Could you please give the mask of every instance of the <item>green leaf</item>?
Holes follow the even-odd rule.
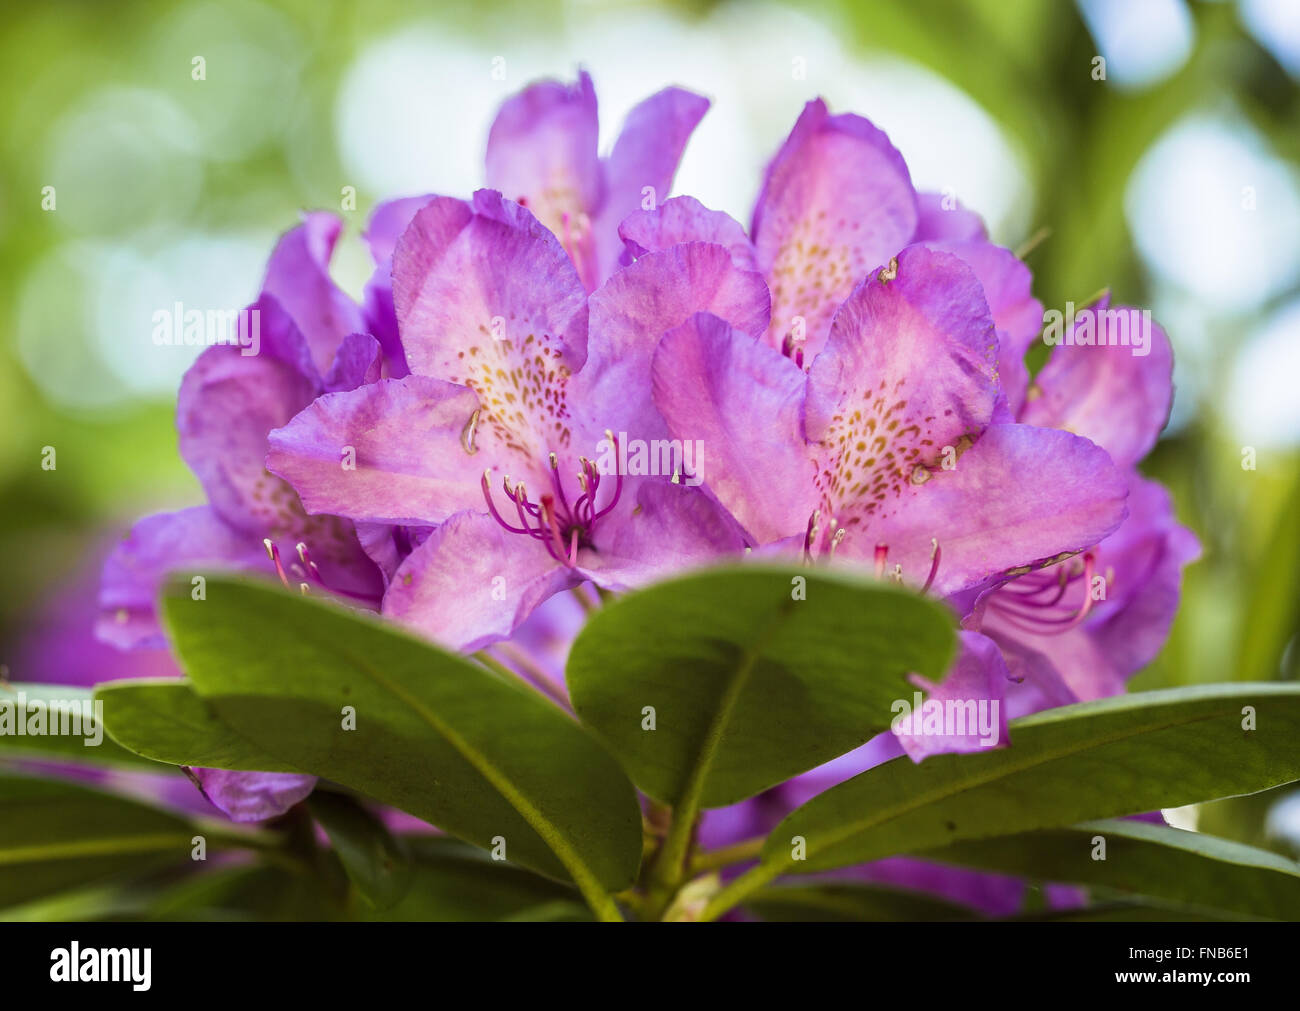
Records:
[[[571,888],[508,863],[494,860],[479,850],[446,837],[408,835],[401,839],[411,854],[413,879],[409,891],[400,903],[385,912],[362,912],[366,918],[407,921],[464,921],[590,919],[578,893]]]
[[[188,681],[172,679],[140,679],[108,683],[96,687],[96,698],[102,701],[104,719],[109,735],[120,745],[139,755],[173,765],[243,771],[285,772],[291,773],[300,771],[253,745],[221,721]]]
[[[745,903],[746,908],[765,920],[783,922],[901,922],[970,920],[980,918],[974,911],[927,894],[865,884],[844,882],[829,882],[811,886],[780,885],[762,889]]]
[[[66,782],[0,774],[0,910],[71,888],[83,887],[129,873],[139,873],[190,860],[192,839],[202,831],[183,819],[132,800]]]
[[[1202,913],[1182,907],[1166,905],[1154,902],[1132,900],[1128,901],[1112,901],[1077,908],[1052,910],[1033,914],[1005,918],[1005,922],[1162,922],[1220,922],[1222,917],[1207,913]]]
[[[857,747],[890,725],[894,700],[912,695],[908,672],[940,677],[954,654],[952,618],[942,606],[904,590],[834,572],[755,566],[704,571],[634,593],[605,606],[590,618],[571,649],[566,678],[576,712],[614,751],[639,787],[656,800],[679,807],[718,807],[735,803]],[[643,729],[646,707],[654,707],[654,730]],[[797,588],[805,589],[807,599],[795,599]]]
[[[231,867],[218,867],[186,878],[167,889],[145,897],[145,906],[139,918],[164,921],[275,921],[279,922],[336,921],[345,918],[319,875],[272,865],[254,863]]]
[[[168,770],[120,746],[102,732],[104,728],[94,716],[94,696],[88,689],[43,683],[8,683],[0,686],[0,753],[7,755],[86,762],[148,769],[162,774]],[[25,732],[33,719],[43,728],[57,727],[70,732],[31,734],[17,734],[20,722]],[[87,711],[92,717],[88,724],[80,719]],[[73,723],[74,713],[80,723]]]
[[[1044,711],[1012,723],[1010,748],[983,753],[934,756],[917,765],[904,758],[885,763],[826,791],[789,815],[768,838],[761,855],[768,872],[806,872],[848,865],[951,843],[1178,806],[1257,791],[1300,778],[1300,684],[1235,684],[1191,687],[1129,695]],[[806,861],[792,860],[791,839],[797,835],[806,839]],[[1243,707],[1254,707],[1257,730],[1243,731]]]
[[[1300,509],[1300,473],[1296,473],[1280,507],[1272,529],[1267,532],[1246,568],[1249,573],[1268,572],[1268,579],[1249,578],[1242,603],[1239,640],[1235,652],[1237,659],[1236,676],[1240,679],[1294,679],[1299,669],[1295,648],[1289,656],[1290,671],[1283,670],[1288,644],[1294,642],[1300,622],[1300,567],[1293,565],[1273,565],[1273,559],[1294,559],[1300,556],[1300,523],[1295,522]]]
[[[1043,880],[1104,887],[1193,908],[1198,911],[1285,920],[1294,919],[1300,909],[1300,864],[1272,853],[1219,838],[1150,823],[1127,820],[1101,820],[1070,827],[962,843],[919,854],[928,859]],[[1096,837],[1105,839],[1105,859],[1093,859]]]
[[[508,859],[550,875],[572,877],[589,900],[629,885],[638,871],[642,844],[640,811],[635,792],[615,761],[573,720],[529,690],[366,615],[309,597],[285,593],[280,587],[211,574],[204,602],[191,600],[187,581],[173,582],[164,593],[162,614],[193,686],[223,722],[263,750],[295,768],[323,777],[413,814],[461,838],[489,848],[503,838]],[[618,915],[608,900],[603,912]]]
[[[402,899],[410,884],[410,866],[405,850],[376,816],[352,798],[328,790],[316,790],[307,802],[309,811],[325,831],[347,875],[365,901],[374,909],[387,909]]]

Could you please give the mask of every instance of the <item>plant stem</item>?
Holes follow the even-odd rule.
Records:
[[[683,807],[675,808],[666,834],[656,856],[651,870],[648,894],[649,905],[656,920],[670,904],[684,877],[694,827],[697,805],[684,803]]]
[[[777,864],[760,864],[734,880],[715,895],[706,905],[699,918],[701,922],[714,920],[745,900],[754,892],[779,876],[783,868]]]
[[[572,712],[571,704],[565,689],[546,675],[536,663],[521,650],[512,644],[503,642],[498,644],[496,648],[518,670],[550,698],[567,711]]]
[[[511,657],[521,668],[527,667],[531,673],[521,669],[512,668],[491,654],[486,649],[475,652],[474,657],[490,669],[512,681],[520,681],[562,708],[566,713],[572,715],[567,701],[550,682],[530,665],[520,664],[518,659]]]
[[[758,857],[765,841],[765,837],[756,837],[751,839],[713,850],[696,854],[690,862],[690,875],[695,875],[741,863],[750,861]]]
[[[624,922],[624,917],[612,897],[600,892],[589,892],[585,889],[580,889],[600,922]]]
[[[1022,260],[1027,256],[1052,234],[1049,226],[1043,226],[1021,244],[1014,252],[1015,257]]]
[[[660,910],[667,907],[686,875],[690,846],[708,775],[735,707],[754,669],[764,643],[747,653],[726,686],[697,756],[673,809],[669,829],[651,872],[652,893],[664,902]]]

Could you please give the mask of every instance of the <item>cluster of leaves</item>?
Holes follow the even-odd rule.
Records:
[[[1092,903],[1073,917],[1290,918],[1300,906],[1300,866],[1267,851],[1122,816],[1256,792],[1300,779],[1300,684],[1239,683],[1139,693],[1042,712],[1011,723],[1011,748],[887,762],[827,790],[791,813],[766,837],[707,852],[693,838],[701,810],[730,806],[851,750],[890,726],[893,700],[911,697],[910,673],[941,677],[955,649],[950,617],[940,605],[893,586],[830,572],[749,566],[697,572],[609,602],[587,620],[566,668],[573,713],[478,659],[448,653],[365,614],[247,580],[209,576],[206,601],[191,600],[188,580],[172,584],[164,598],[165,618],[188,679],[116,682],[97,689],[110,739],[95,749],[69,737],[0,737],[4,748],[48,748],[44,756],[163,772],[187,766],[306,773],[322,777],[315,794],[277,822],[253,830],[181,817],[100,789],[23,776],[0,777],[0,905],[13,915],[451,919],[712,919],[736,909],[772,919],[963,918],[974,913],[927,897],[868,886],[822,874],[897,854],[1091,888]],[[395,807],[440,828],[446,835],[393,833],[378,812]],[[72,698],[69,689],[25,685],[29,700]],[[192,859],[200,836],[209,860]]]

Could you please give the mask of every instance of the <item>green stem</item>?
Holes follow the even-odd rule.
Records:
[[[611,896],[596,888],[589,887],[584,881],[575,879],[581,892],[600,922],[623,922],[624,918],[617,904]]]
[[[561,686],[556,684],[535,662],[520,649],[509,643],[499,643],[496,647],[507,660],[511,663],[528,679],[562,708],[571,713],[572,709],[566,690]]]
[[[521,682],[534,690],[551,702],[561,707],[566,713],[571,715],[568,702],[546,678],[534,669],[514,669],[503,662],[484,649],[472,655],[485,666],[509,680],[517,683]],[[510,656],[513,661],[524,667],[515,656]]]
[[[1051,235],[1051,227],[1043,226],[1021,244],[1014,252],[1016,258],[1023,260]]]
[[[693,876],[755,859],[759,856],[765,841],[765,837],[757,837],[714,850],[696,854],[690,863],[690,875]]]
[[[777,864],[760,864],[734,880],[715,895],[706,905],[700,916],[701,922],[714,920],[723,915],[761,888],[779,876],[783,868]]]
[[[686,876],[688,855],[706,781],[735,707],[756,664],[761,648],[756,648],[746,654],[722,695],[717,709],[679,799],[673,806],[672,821],[651,873],[652,892],[665,909]]]

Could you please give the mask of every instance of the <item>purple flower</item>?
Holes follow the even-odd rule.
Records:
[[[363,333],[360,309],[329,280],[328,264],[341,224],[334,216],[315,212],[281,239],[269,262],[261,296],[253,305],[260,339],[254,355],[238,345],[221,344],[205,349],[184,377],[178,399],[177,419],[181,452],[206,492],[208,504],[150,516],[138,522],[105,562],[100,593],[99,638],[125,650],[165,646],[154,607],[160,584],[169,571],[215,566],[275,573],[286,583],[304,584],[377,607],[385,583],[352,522],[339,516],[307,515],[293,489],[264,469],[268,434],[326,391],[352,389],[378,380],[382,359],[379,342]],[[315,777],[195,770],[196,780],[213,803],[237,820],[253,820],[278,814],[311,791]],[[367,527],[367,542],[381,543],[383,532]]]
[[[805,374],[794,359],[704,313],[665,335],[654,359],[654,399],[675,439],[700,439],[709,448],[706,486],[745,528],[753,544],[801,551],[807,558],[854,562],[941,596],[956,594],[1016,569],[1040,567],[1098,543],[1124,516],[1124,483],[1105,452],[1084,438],[1057,430],[1016,423],[999,415],[1004,394],[999,382],[996,335],[977,276],[956,256],[917,245],[900,251],[890,265],[857,287],[836,313],[828,340]]]
[[[553,81],[536,82],[504,102],[490,130],[486,153],[486,185],[530,209],[538,221],[560,239],[588,293],[602,285],[626,259],[618,226],[630,212],[660,203],[667,196],[687,141],[710,105],[707,99],[678,88],[667,88],[642,101],[629,114],[607,158],[598,156],[598,121],[596,95],[589,75],[583,71],[572,87]],[[428,195],[391,200],[375,208],[365,234],[377,268],[366,289],[363,310],[368,330],[383,345],[387,375],[398,379],[408,372],[402,352],[392,294],[392,252],[417,211],[435,197]]]
[[[1174,524],[1164,491],[1138,477],[1133,466],[1153,443],[1169,409],[1170,352],[1157,327],[1146,357],[1125,348],[1060,347],[1031,392],[1023,355],[1042,327],[1042,306],[1032,297],[1030,272],[1010,252],[989,242],[976,216],[912,189],[904,162],[882,134],[859,116],[829,116],[822,102],[812,102],[772,162],[753,216],[753,242],[735,221],[685,196],[629,217],[620,229],[632,257],[703,239],[727,246],[736,264],[761,270],[772,288],[773,322],[759,341],[701,313],[665,336],[654,358],[654,398],[673,438],[701,440],[710,450],[704,488],[734,515],[756,550],[859,565],[948,599],[965,619],[958,662],[941,685],[923,685],[933,700],[996,700],[1003,744],[1007,715],[1122,690],[1124,677],[1155,655],[1176,606],[1180,568],[1195,552],[1194,538]],[[902,742],[911,756],[983,746],[969,734],[905,734]],[[1094,608],[1078,599],[1079,584],[1095,572],[1116,574],[1118,596]]]
[[[1124,692],[1126,679],[1153,659],[1163,645],[1177,609],[1183,566],[1199,557],[1199,544],[1193,533],[1177,523],[1168,493],[1158,484],[1142,476],[1135,467],[1155,444],[1172,404],[1172,348],[1160,327],[1151,325],[1146,355],[1134,355],[1129,347],[1106,345],[1058,346],[1030,387],[1018,416],[1026,423],[1063,428],[1088,438],[1104,448],[1125,474],[1129,490],[1127,519],[1115,532],[1082,556],[1007,582],[997,582],[980,594],[966,623],[998,641],[1019,684],[1010,699],[1018,714]]]
[[[764,342],[801,362],[810,361],[828,341],[833,316],[861,281],[910,243],[925,242],[963,258],[978,277],[999,335],[1000,370],[1018,361],[1041,327],[1042,307],[1030,294],[1030,271],[1008,251],[990,243],[979,217],[946,197],[914,191],[905,162],[883,133],[859,115],[832,115],[820,99],[807,104],[783,146],[768,165],[748,234],[725,213],[709,210],[691,197],[677,197],[653,209],[634,212],[619,227],[630,256],[688,241],[714,241],[730,247],[737,262],[761,271],[772,292],[772,317]]]
[[[744,546],[731,518],[698,489],[680,454],[640,467],[622,462],[630,450],[642,464],[668,435],[650,397],[650,363],[658,337],[700,309],[719,313],[752,339],[768,325],[768,303],[761,277],[736,265],[724,245],[692,242],[641,257],[588,296],[569,253],[530,211],[492,191],[479,191],[471,202],[438,197],[421,209],[393,252],[396,315],[410,375],[322,397],[270,437],[269,469],[294,485],[308,510],[372,523],[435,528],[401,564],[384,598],[382,611],[454,647],[470,650],[508,636],[540,601],[589,579],[605,589],[624,589]],[[338,466],[343,446],[355,451],[355,468]]]
[[[617,228],[628,214],[666,198],[687,141],[710,105],[707,99],[678,88],[666,88],[642,102],[631,111],[608,157],[599,158],[597,102],[591,79],[584,70],[573,87],[548,80],[534,84],[504,103],[491,129],[486,149],[486,185],[529,208],[540,223],[558,237],[571,257],[586,291],[594,291],[614,272],[623,251]]]
[[[97,596],[101,551],[66,583],[57,587],[47,603],[38,610],[19,644],[10,675],[19,681],[87,687],[126,678],[181,676],[173,659],[165,648],[144,648],[124,651],[107,644],[92,633],[98,611]],[[215,770],[197,769],[189,771],[201,784],[202,798],[184,778],[173,775],[69,763],[27,761],[19,761],[19,766],[39,774],[77,780],[186,813],[212,816],[223,812],[235,820],[255,820],[277,814],[311,791],[315,778],[273,774],[219,773]],[[258,807],[267,788],[282,791],[283,806]],[[219,785],[208,777],[231,777]],[[244,812],[252,815],[251,819],[240,818]]]
[[[774,322],[760,342],[702,314],[665,336],[655,358],[655,399],[674,437],[703,437],[711,450],[704,486],[741,521],[755,549],[852,562],[946,597],[964,619],[957,662],[941,685],[922,684],[931,700],[998,701],[998,740],[1005,746],[1007,717],[1124,690],[1124,680],[1159,651],[1176,607],[1182,566],[1198,553],[1194,536],[1175,522],[1165,490],[1136,473],[1136,465],[1156,441],[1170,406],[1172,355],[1164,333],[1153,327],[1146,355],[1113,346],[1058,347],[1031,387],[1023,359],[1043,320],[1024,264],[987,241],[977,218],[919,194],[911,238],[905,169],[879,133],[854,117],[829,118],[814,102],[770,169],[753,230],[779,233],[752,245],[737,223],[684,197],[628,219],[621,232],[633,254],[705,237],[728,246],[737,263],[759,265],[773,286]],[[714,847],[767,832],[789,811],[830,786],[890,759],[985,746],[967,735],[882,734],[861,748],[736,807],[706,813],[699,837]],[[847,870],[847,875],[935,892],[999,914],[1017,908],[1022,884],[1014,879],[941,869],[918,859],[898,858]],[[864,262],[875,275],[854,288],[853,272]],[[1105,578],[1106,597],[1092,600],[1093,576]],[[1052,890],[1053,904],[1076,898],[1070,890]],[[837,206],[871,207],[879,209],[840,215]],[[943,445],[952,446],[953,469],[945,468]],[[871,167],[886,180],[861,178]]]
[[[350,522],[333,516],[307,516],[293,490],[265,470],[267,435],[328,389],[348,389],[377,379],[381,353],[374,339],[353,330],[362,325],[359,311],[329,279],[328,262],[341,225],[331,214],[315,213],[281,239],[270,259],[262,294],[249,309],[258,313],[259,353],[223,343],[204,350],[182,380],[177,409],[180,451],[209,498],[207,504],[140,520],[106,561],[100,596],[99,636],[122,649],[166,645],[154,611],[158,588],[167,572],[210,565],[269,572],[378,603],[382,577],[363,549]]]

